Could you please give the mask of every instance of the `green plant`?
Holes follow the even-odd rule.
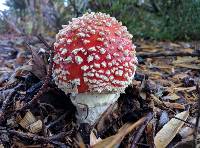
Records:
[[[148,38],[157,39],[167,39],[172,40],[183,39],[187,40],[194,39],[200,39],[200,0],[168,0],[164,1],[156,0],[101,0],[91,0],[89,7],[94,11],[100,11],[108,13],[115,17],[123,22],[123,24],[127,26],[129,31],[136,37]]]

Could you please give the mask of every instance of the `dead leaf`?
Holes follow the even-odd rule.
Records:
[[[189,138],[184,139],[176,144],[174,147],[175,148],[190,148],[194,147],[194,140],[194,136],[192,135],[188,137]],[[197,145],[195,147],[198,148],[200,147],[200,141],[199,143],[200,137],[200,135],[197,135]]]
[[[150,144],[150,147],[154,147],[154,141],[153,143],[154,139],[153,141],[155,135],[155,131],[156,121],[155,119],[152,119],[147,125],[145,132],[146,134],[147,143]]]
[[[24,106],[24,102],[19,100],[18,99],[15,103],[15,110],[18,110]]]
[[[184,73],[179,73],[177,74],[176,74],[172,77],[175,79],[180,80],[184,78],[188,77],[188,74]]]
[[[173,89],[177,92],[179,91],[183,91],[190,92],[196,90],[196,86],[192,86],[194,87],[178,87]]]
[[[90,146],[92,146],[96,144],[101,141],[103,140],[99,137],[98,139],[93,132],[94,131],[91,131],[90,138]]]
[[[166,96],[162,97],[163,100],[170,100],[174,101],[180,98],[179,96],[174,93],[173,94],[169,94]]]
[[[40,79],[44,79],[47,73],[46,72],[46,66],[44,60],[38,55],[36,50],[32,48],[31,47],[32,55],[32,73]]]
[[[157,133],[154,139],[154,141],[156,148],[165,148],[172,140],[179,131],[183,125],[184,123],[184,122],[174,118],[172,118],[168,123],[164,125],[162,129]],[[187,119],[189,115],[189,111],[186,111],[182,112],[176,115],[175,117],[179,118],[183,120],[186,120]]]
[[[192,69],[200,70],[200,65],[194,64],[174,64],[175,66],[180,67]]]
[[[133,130],[135,129],[143,123],[144,123],[146,118],[144,117],[143,117],[136,122],[131,124],[132,123],[127,123],[122,126],[119,130],[118,133],[105,139],[104,139],[98,143],[93,146],[93,148],[113,148],[119,146],[119,145],[125,136]]]
[[[181,47],[179,44],[173,43],[168,44],[173,47],[177,47],[175,48]]]
[[[163,102],[166,106],[172,109],[180,109],[184,110],[185,108],[185,106],[181,104],[177,103]]]
[[[199,57],[194,57],[189,56],[185,57],[177,57],[177,60],[173,61],[172,63],[174,64],[187,63],[193,62],[199,59],[197,58]]]

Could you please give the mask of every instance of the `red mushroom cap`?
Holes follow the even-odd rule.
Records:
[[[62,30],[60,30],[56,37],[56,41],[54,44],[54,52],[53,67],[54,78],[55,82],[59,88],[63,90],[65,93],[74,92],[82,93],[87,92],[123,92],[126,87],[131,83],[135,73],[136,67],[137,59],[135,55],[135,47],[131,40],[132,36],[127,30],[126,26],[122,26],[122,23],[117,21],[114,17],[110,17],[110,16],[103,13],[95,13],[86,13],[81,17],[77,18],[73,18],[69,25],[65,25]]]

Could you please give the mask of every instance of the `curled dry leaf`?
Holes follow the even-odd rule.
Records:
[[[31,48],[32,54],[32,73],[40,79],[44,79],[46,75],[46,65],[43,59],[38,55],[36,50]]]
[[[172,118],[168,123],[164,125],[162,129],[157,133],[154,139],[154,141],[156,148],[163,148],[167,146],[172,140],[179,131],[182,126],[183,126],[184,122],[174,118]],[[187,119],[189,115],[189,111],[184,111],[180,113],[175,116],[175,117],[179,118],[183,120],[186,120]]]
[[[28,129],[29,126],[35,122],[36,122],[36,119],[34,115],[29,111],[25,114],[25,115],[23,119],[21,120],[19,124],[23,127],[23,128]]]
[[[28,128],[28,130],[32,133],[37,133],[41,131],[42,129],[42,125],[43,127],[42,122],[43,121],[39,120],[31,124]]]

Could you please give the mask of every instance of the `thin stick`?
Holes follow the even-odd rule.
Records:
[[[187,124],[189,125],[187,126],[191,126],[189,127],[194,128],[196,126],[194,124],[188,121],[186,121],[180,118],[173,116],[175,117],[171,117],[176,119],[182,121]]]
[[[52,122],[46,126],[47,128],[48,129],[62,120],[70,113],[68,112],[66,112],[62,115],[56,120]]]
[[[194,139],[194,147],[197,147],[197,140],[198,130],[200,115],[200,89],[198,83],[196,87],[196,88],[198,96],[198,111],[196,121],[194,135],[193,133]]]
[[[7,97],[3,102],[3,104],[1,108],[0,115],[0,124],[6,119],[4,119],[6,112],[6,110],[9,104],[9,103],[13,98],[13,97],[16,93],[16,91],[14,91],[8,96]]]
[[[45,40],[43,36],[40,34],[36,37],[48,48],[46,49],[50,50],[51,48]]]
[[[4,87],[0,88],[0,92],[1,91],[13,88],[13,87],[17,86],[18,83],[19,85],[20,80],[17,79],[17,80],[10,84],[6,84]]]
[[[200,56],[200,53],[196,52],[191,53],[187,52],[166,52],[152,53],[141,53],[139,52],[138,51],[137,56],[144,58],[160,57],[171,56]]]

